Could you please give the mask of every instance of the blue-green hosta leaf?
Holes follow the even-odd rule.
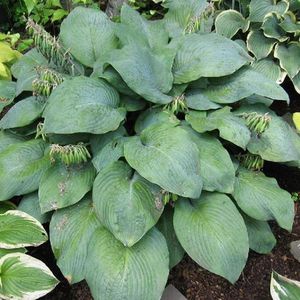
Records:
[[[83,200],[73,206],[56,211],[53,216],[50,223],[50,240],[52,249],[57,260],[57,264],[65,277],[69,282],[71,284],[78,282],[84,279],[88,247],[92,235],[97,228],[102,226],[96,216],[94,208],[90,197],[85,197]]]
[[[174,224],[175,231],[180,243],[191,258],[204,268],[227,279],[232,283],[238,279],[245,265],[247,259],[249,247],[247,230],[242,217],[233,203],[225,194],[213,193],[204,192],[198,200],[180,199],[175,207]]]
[[[274,56],[279,59],[280,63],[280,65],[283,69],[287,71],[288,75],[292,78],[296,76],[299,73],[300,69],[300,47],[299,43],[292,43],[286,46],[284,45],[279,45],[279,44],[275,47]]]
[[[263,22],[265,16],[269,13],[275,12],[279,14],[280,15],[282,15],[287,12],[289,5],[288,1],[284,0],[279,1],[269,0],[251,0],[250,3],[249,7],[250,11],[250,15],[249,18],[251,22]]]
[[[279,41],[279,42],[283,42],[287,40],[289,38],[287,37],[285,32],[279,25],[280,20],[279,16],[275,13],[271,13],[265,16],[261,29],[262,27],[264,34],[266,37],[275,39]]]
[[[240,30],[242,30],[242,32],[246,32],[248,30],[250,23],[249,21],[245,19],[241,13],[235,10],[229,9],[231,10],[222,11],[217,17],[215,21],[215,23],[216,33],[217,33],[226,37],[231,38]]]
[[[175,55],[175,50],[171,48],[161,48],[158,53],[153,52],[150,48],[138,45],[139,44],[129,44],[120,49],[112,51],[110,58],[108,62],[116,69],[128,86],[135,92],[147,100],[151,102],[163,104],[171,102],[172,98],[166,94],[171,90],[173,82],[172,67]]]
[[[7,254],[14,253],[26,253],[26,249],[24,248],[18,248],[16,249],[0,249],[0,258],[1,258]]]
[[[93,67],[94,63],[100,58],[104,58],[111,50],[117,48],[118,43],[113,28],[113,24],[104,12],[90,8],[85,8],[80,6],[74,9],[62,23],[60,30],[60,39],[66,49],[70,49],[70,53],[82,64],[89,67]]]
[[[300,297],[300,282],[295,280],[288,279],[287,277],[282,276],[274,271],[273,270],[272,274],[270,286],[270,290],[273,300],[298,300]]]
[[[9,210],[15,210],[16,208],[16,206],[13,202],[9,201],[1,201],[0,204],[0,214],[2,214]]]
[[[0,130],[0,153],[13,144],[20,143],[24,142],[26,140],[25,138],[12,133],[8,131]]]
[[[210,83],[208,87],[204,89],[201,89],[201,95],[199,92],[199,101],[206,101],[208,100],[213,102],[222,104],[229,103],[233,103],[250,96],[255,95],[263,96],[275,100],[280,100],[289,101],[288,94],[277,84],[272,80],[266,77],[262,74],[256,71],[251,67],[245,67],[238,71],[234,74],[229,76],[218,78],[214,78],[210,79]]]
[[[261,254],[265,254],[270,253],[276,244],[276,239],[271,230],[269,225],[266,221],[262,221],[256,220],[244,214],[243,215],[244,221],[246,225],[249,239],[249,245],[250,249],[256,252]]]
[[[46,133],[68,134],[86,132],[97,134],[102,134],[117,129],[125,116],[125,110],[118,107],[120,101],[117,91],[105,82],[99,79],[91,78],[80,76],[63,82],[60,86],[55,89],[49,98],[43,114],[45,121],[44,129]]]
[[[232,74],[246,64],[251,61],[251,57],[236,43],[224,37],[214,33],[207,34],[191,34],[186,36],[182,39],[181,44],[176,56],[173,68],[174,80],[177,84],[190,82],[198,79],[201,77],[219,77]]]
[[[43,155],[46,145],[42,140],[31,140],[22,143],[18,143],[8,146],[5,150],[0,153],[0,201],[7,200],[13,197],[13,196],[26,194],[34,191],[38,189],[40,179],[49,166],[49,158]]]
[[[40,117],[42,113],[44,107],[44,103],[39,100],[35,97],[29,97],[16,103],[3,117],[0,122],[0,128],[5,129],[21,127],[26,126],[32,123]]]
[[[41,261],[28,255],[20,253],[13,253],[3,256],[0,260],[0,265],[1,271],[0,278],[1,282],[0,291],[0,298],[6,300],[10,299],[19,300],[32,300],[39,299],[54,289],[59,282],[45,264]]]
[[[0,233],[0,248],[9,249],[13,249],[23,247],[33,246],[37,246],[42,244],[47,241],[48,237],[46,232],[41,224],[35,219],[29,215],[23,212],[16,210],[10,210],[3,214],[0,214],[0,220],[1,224]]]
[[[256,172],[242,168],[239,168],[236,180],[233,196],[240,208],[249,216],[257,220],[263,221],[276,220],[279,226],[287,230],[291,231],[294,218],[294,204],[290,194],[278,186],[277,181],[273,178],[266,177],[262,172]]]
[[[119,161],[111,164],[101,171],[96,178],[93,187],[93,200],[97,216],[103,225],[119,240],[126,246],[130,247],[137,243],[157,222],[163,210],[162,193],[160,188],[148,182],[133,170],[124,162]]]
[[[0,113],[2,112],[3,108],[11,103],[15,97],[16,93],[16,83],[11,81],[4,80],[0,80]]]
[[[169,263],[170,269],[177,265],[182,259],[185,253],[176,236],[176,234],[174,230],[173,219],[173,214],[174,216],[173,210],[170,206],[166,206],[164,210],[164,212],[156,226],[163,235],[165,238],[168,246],[169,252]]]
[[[241,118],[237,117],[231,112],[231,108],[227,106],[221,109],[215,111],[208,114],[206,112],[190,111],[186,116],[187,122],[191,124],[192,128],[198,132],[201,133],[218,129],[221,137],[244,149],[250,140],[250,132],[245,123]]]
[[[279,26],[286,32],[290,33],[294,33],[295,35],[299,35],[300,31],[300,21],[299,23],[295,15],[290,11],[284,15],[284,17],[283,21],[280,22]],[[300,0],[299,2],[299,7],[300,5]]]
[[[293,79],[292,77],[292,81],[297,92],[300,94],[300,71]]]
[[[46,213],[42,214],[40,206],[39,201],[38,193],[36,192],[34,193],[28,194],[23,197],[19,205],[18,206],[18,210],[22,211],[28,214],[33,217],[41,223],[43,224],[49,222],[51,218],[51,213]]]
[[[129,112],[141,111],[142,110],[146,107],[147,103],[147,102],[139,97],[127,96],[122,96],[120,100],[121,102],[120,106],[125,108],[126,111]]]
[[[95,170],[91,163],[88,163],[76,165],[76,164],[68,166],[57,162],[46,171],[41,179],[39,187],[39,200],[42,213],[70,206],[80,201],[86,193],[90,191],[92,187],[95,176]]]
[[[149,300],[160,299],[167,281],[169,270],[169,255],[166,241],[161,233],[154,228],[144,236],[140,242],[131,247],[126,247],[113,236],[110,232],[103,228],[96,230],[91,238],[89,246],[86,267],[86,280],[91,290],[93,298],[97,300],[103,299],[108,300]]]
[[[151,182],[157,184],[167,191],[184,197],[199,198],[202,188],[202,180],[200,174],[200,166],[198,160],[199,152],[196,145],[191,141],[187,132],[175,124],[161,124],[153,125],[143,130],[140,136],[133,137],[125,144],[124,149],[125,157],[130,166],[136,170],[142,176]]]
[[[267,38],[263,33],[261,30],[253,30],[251,31],[250,31],[247,37],[247,47],[249,51],[253,53],[255,57],[259,60],[259,59],[266,58],[271,52],[273,48],[277,41],[275,39]]]
[[[185,95],[185,101],[189,109],[190,108],[196,110],[208,110],[221,108],[221,106],[219,104],[215,103],[204,97],[202,97],[202,90],[200,89],[192,89],[194,90],[187,91],[187,92]]]

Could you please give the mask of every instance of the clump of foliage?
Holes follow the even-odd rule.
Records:
[[[300,44],[299,40],[300,32],[300,2],[297,0],[283,0],[279,1],[265,0],[242,0],[238,1],[224,0],[215,0],[216,6],[219,11],[215,21],[216,32],[230,38],[246,40],[245,46],[255,59],[252,63],[253,68],[261,72],[281,84],[287,75],[293,83],[298,93],[300,93]]]
[[[268,107],[274,100],[288,101],[288,95],[276,82],[266,77],[251,66],[253,60],[239,44],[211,31],[213,24],[211,4],[203,0],[170,0],[162,3],[168,12],[162,20],[149,21],[128,5],[123,5],[119,23],[114,23],[101,11],[88,8],[78,7],[63,21],[58,39],[52,37],[32,21],[28,21],[28,28],[33,36],[36,47],[24,55],[12,68],[16,82],[0,82],[0,95],[15,103],[0,122],[0,201],[5,201],[17,195],[31,195],[35,200],[30,202],[24,196],[23,203],[38,216],[50,218],[50,242],[59,267],[70,283],[86,280],[95,299],[159,299],[167,281],[169,270],[181,260],[185,252],[202,267],[234,283],[239,277],[247,261],[249,248],[259,253],[269,253],[277,242],[267,222],[274,219],[283,229],[291,230],[294,216],[294,204],[290,194],[279,187],[275,179],[264,176],[262,168],[265,160],[300,167],[300,139],[295,130]],[[15,291],[4,290],[10,297]]]

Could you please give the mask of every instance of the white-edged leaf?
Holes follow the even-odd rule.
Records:
[[[283,42],[289,39],[289,37],[287,36],[285,31],[279,26],[280,18],[276,13],[271,13],[267,15],[266,15],[263,22],[262,27],[261,27],[266,37],[275,39],[279,41],[279,42]]]

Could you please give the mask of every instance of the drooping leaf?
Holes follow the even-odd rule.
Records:
[[[45,242],[48,238],[47,234],[42,225],[35,219],[29,215],[23,212],[16,210],[10,210],[3,214],[0,214],[0,220],[1,224],[0,233],[0,248],[11,249],[19,248],[21,247],[36,246],[40,245]]]
[[[180,199],[175,207],[174,224],[175,231],[180,243],[191,258],[204,268],[227,279],[232,283],[238,279],[245,265],[247,259],[249,246],[248,239],[247,230],[242,217],[230,199],[224,194],[203,192],[199,200]]]
[[[0,113],[2,112],[3,108],[11,103],[15,97],[16,91],[16,83],[11,81],[4,80],[0,80]]]
[[[97,134],[102,134],[117,129],[120,123],[125,118],[125,109],[118,108],[119,102],[119,95],[110,85],[99,79],[80,76],[69,80],[65,80],[62,84],[55,89],[49,98],[43,114],[45,119],[44,126],[45,133],[68,134],[86,132]]]
[[[196,146],[190,139],[188,133],[173,123],[168,124],[159,124],[148,127],[138,136],[132,137],[124,146],[124,151],[125,157],[130,166],[136,170],[142,176],[151,182],[157,184],[167,191],[181,196],[195,198],[199,197],[202,189],[202,180],[200,176],[200,168],[198,160],[198,150]]]
[[[189,90],[185,95],[185,100],[188,108],[190,108],[196,110],[208,110],[221,108],[221,106],[219,104],[215,103],[204,97],[202,97],[202,90],[200,89],[192,89],[194,90]]]
[[[92,236],[89,246],[86,267],[86,280],[91,290],[93,298],[96,300],[104,299],[109,300],[123,300],[142,299],[147,300],[160,299],[167,281],[169,270],[169,263],[167,243],[162,235],[158,230],[154,229],[147,233],[140,242],[129,248],[122,245],[110,232],[105,229],[97,229]]]
[[[276,13],[271,13],[265,16],[261,29],[262,27],[264,34],[266,37],[275,39],[279,41],[279,42],[283,42],[289,39],[288,38],[288,37],[283,29],[279,26],[280,19]]]
[[[97,228],[102,226],[101,225],[95,214],[95,210],[92,203],[91,199],[87,196],[80,202],[70,207],[59,210],[53,214],[50,224],[50,240],[52,249],[57,260],[57,264],[65,277],[69,282],[71,284],[78,282],[84,279],[88,247],[92,235]]]
[[[294,204],[290,194],[278,186],[277,181],[273,178],[266,177],[262,172],[256,172],[242,168],[239,168],[236,180],[233,196],[240,208],[249,216],[257,220],[263,221],[276,220],[279,226],[287,230],[291,231],[294,218]]]
[[[135,172],[124,162],[119,161],[111,164],[101,171],[96,178],[93,187],[93,200],[97,216],[103,225],[120,241],[126,246],[130,247],[137,243],[157,222],[163,210],[162,194],[160,188],[148,182]]]
[[[28,255],[20,253],[14,253],[3,256],[0,260],[1,273],[0,276],[1,281],[0,292],[0,298],[5,300],[7,299],[24,300],[28,299],[32,300],[39,299],[53,290],[58,283],[58,281],[46,265],[41,261]]]

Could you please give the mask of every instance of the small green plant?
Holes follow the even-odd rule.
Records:
[[[31,19],[27,24],[36,46],[22,57],[11,69],[17,82],[0,82],[0,96],[9,98],[15,103],[0,121],[0,201],[6,201],[14,196],[32,193],[37,198],[35,209],[48,214],[54,212],[50,219],[50,242],[59,267],[70,284],[86,280],[95,299],[150,299],[160,299],[171,268],[181,260],[185,252],[202,267],[234,283],[239,277],[246,263],[249,249],[262,253],[269,253],[277,242],[267,222],[274,219],[284,229],[291,230],[294,216],[294,204],[290,194],[279,187],[275,179],[266,177],[263,172],[264,160],[300,167],[299,136],[292,127],[268,107],[272,101],[288,101],[288,95],[277,83],[258,72],[251,65],[252,59],[238,43],[212,32],[213,10],[211,3],[203,0],[170,0],[162,3],[167,12],[163,19],[150,21],[128,5],[123,5],[119,22],[112,22],[102,11],[77,6],[61,24],[59,37],[54,39]]]

